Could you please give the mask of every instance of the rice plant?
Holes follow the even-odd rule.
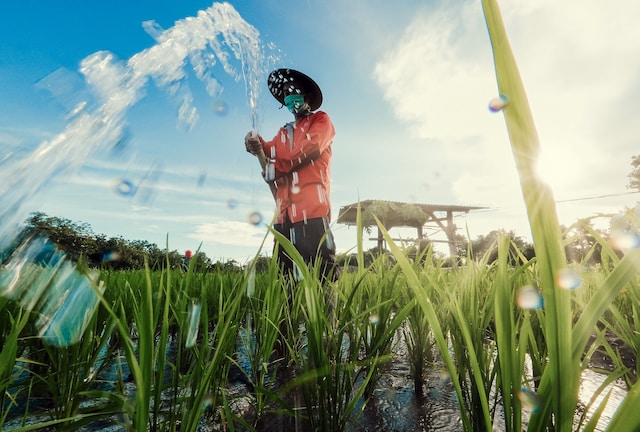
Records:
[[[541,407],[529,424],[529,430],[543,430],[552,424],[557,431],[572,431],[577,400],[577,390],[580,378],[578,365],[592,331],[599,318],[615,298],[624,283],[637,277],[636,257],[640,252],[634,249],[622,258],[597,292],[586,306],[584,312],[574,326],[571,310],[571,290],[561,284],[558,278],[567,265],[552,192],[536,175],[536,164],[540,146],[524,88],[520,78],[516,62],[512,53],[496,0],[483,0],[482,4],[492,45],[499,92],[507,98],[508,104],[503,110],[524,200],[527,208],[537,259],[537,275],[544,301],[543,323],[548,353],[548,360],[542,372],[538,392],[541,402]],[[609,426],[609,430],[634,430],[640,428],[640,420],[633,420],[628,409],[640,396],[640,387],[634,386]]]
[[[454,388],[463,430],[548,431],[595,430],[607,402],[606,385],[622,377],[628,382],[629,392],[609,423],[606,430],[640,430],[640,418],[634,414],[640,401],[637,367],[628,367],[606,336],[613,333],[637,354],[640,347],[639,249],[615,249],[593,230],[603,264],[580,275],[580,263],[569,266],[564,248],[568,244],[558,223],[552,191],[535,175],[535,164],[540,148],[532,116],[495,0],[482,1],[492,45],[499,93],[508,99],[503,111],[534,241],[536,258],[527,261],[506,237],[497,239],[497,261],[489,264],[488,257],[443,269],[430,252],[411,260],[372,213],[394,259],[380,255],[369,268],[364,265],[362,218],[358,210],[358,268],[333,282],[321,281],[319,266],[307,266],[292,245],[275,231],[276,241],[294,260],[301,276],[295,281],[283,279],[274,260],[265,274],[256,274],[251,264],[244,274],[204,273],[191,266],[186,273],[165,270],[100,274],[107,290],[100,296],[101,304],[79,342],[63,348],[45,347],[36,337],[32,313],[5,299],[0,299],[0,336],[3,342],[0,354],[0,427],[12,416],[20,421],[16,431],[59,426],[71,430],[106,418],[131,431],[196,431],[203,420],[219,422],[222,429],[261,430],[264,418],[272,413],[288,415],[299,425],[314,430],[347,431],[374,396],[385,366],[393,360],[393,339],[402,332],[408,348],[416,396],[421,396],[425,361],[432,355],[445,365]],[[598,349],[611,358],[614,369],[577,415],[581,374]],[[226,389],[233,364],[242,369],[254,409],[251,414],[235,412]],[[96,376],[105,364],[116,365],[119,372],[108,393],[96,388]],[[522,287],[542,297],[540,307],[525,307],[516,301]],[[44,383],[51,406],[40,410],[30,404]],[[582,286],[578,289],[562,280],[569,274]],[[31,424],[26,419],[43,413],[49,417]],[[278,371],[287,370],[287,380],[278,382]],[[333,305],[326,293],[337,294],[338,301]],[[92,405],[80,408],[80,402],[93,401]],[[241,363],[240,350],[248,362]]]
[[[354,279],[350,276],[342,277],[335,286],[325,287],[320,276],[320,265],[308,267],[295,249],[287,240],[275,233],[278,242],[292,258],[300,273],[293,295],[293,307],[301,312],[292,315],[302,317],[307,345],[295,355],[300,368],[298,375],[292,383],[291,388],[299,388],[305,403],[306,420],[313,430],[326,430],[343,431],[350,422],[354,421],[363,407],[361,397],[377,364],[378,358],[359,360],[360,349],[358,327],[355,322],[369,316],[357,310],[353,300],[362,282],[362,277],[355,277],[355,286],[344,289],[340,285]],[[346,300],[330,313],[331,305],[327,303],[326,289],[336,289],[341,298]]]

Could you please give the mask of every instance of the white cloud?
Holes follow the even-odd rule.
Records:
[[[194,232],[186,236],[207,243],[216,243],[228,245],[259,248],[263,241],[268,245],[272,243],[265,241],[266,231],[264,225],[255,225],[234,221],[220,221],[216,222],[197,225]]]
[[[640,115],[640,103],[630,104],[629,94],[640,94],[640,29],[635,22],[640,13],[640,4],[629,0],[612,4],[594,0],[578,2],[532,1],[500,2],[506,28],[523,79],[539,134],[543,153],[540,161],[541,171],[554,190],[558,200],[624,192],[631,155],[639,153],[629,140],[637,126],[630,120],[629,109]],[[432,158],[442,158],[455,175],[452,201],[496,206],[521,207],[521,194],[502,115],[489,113],[487,103],[497,92],[492,53],[480,1],[466,1],[453,5],[449,2],[435,12],[415,16],[396,46],[378,61],[374,76],[398,118],[408,124],[415,135],[436,143],[429,151]],[[600,203],[594,201],[592,213],[600,211]]]

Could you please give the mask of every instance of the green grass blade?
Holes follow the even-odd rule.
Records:
[[[625,398],[617,410],[606,430],[607,432],[630,431],[636,431],[640,430],[640,417],[638,414],[638,408],[640,405],[640,379],[629,391]]]
[[[573,355],[574,359],[579,359],[582,354],[595,325],[620,291],[625,285],[635,278],[640,270],[640,249],[633,249],[624,256],[611,272],[600,288],[595,292],[575,326],[574,333]]]
[[[571,350],[567,348],[572,346],[572,331],[570,294],[568,290],[558,289],[554,279],[558,271],[566,265],[566,260],[553,195],[549,187],[537,177],[536,168],[540,147],[537,134],[525,91],[506,33],[496,0],[483,0],[482,4],[493,50],[497,80],[500,93],[508,98],[508,104],[503,111],[530,223],[539,269],[539,280],[542,288],[545,307],[545,324],[549,361],[544,373],[550,377],[542,380],[539,394],[545,401],[545,409],[531,421],[532,430],[542,430],[550,420],[551,414],[547,408],[551,406],[556,429],[561,432],[572,431],[573,415],[577,401],[577,392],[566,391],[567,388],[577,388],[579,374],[573,363]]]
[[[501,392],[504,405],[505,421],[505,430],[509,432],[519,432],[521,428],[521,405],[518,398],[511,397],[517,394],[521,386],[521,377],[523,356],[517,354],[523,351],[523,347],[518,345],[516,341],[518,330],[515,323],[513,294],[507,270],[509,266],[507,262],[510,240],[506,237],[500,237],[498,245],[498,264],[495,282],[494,301],[495,313],[496,341]]]

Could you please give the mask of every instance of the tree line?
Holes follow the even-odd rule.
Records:
[[[202,250],[194,253],[163,249],[145,240],[128,240],[121,237],[108,237],[103,234],[95,234],[88,223],[74,222],[65,218],[49,216],[42,212],[35,212],[27,219],[23,232],[16,240],[16,247],[27,237],[40,235],[45,237],[70,259],[76,262],[81,262],[92,268],[103,268],[119,270],[144,269],[146,259],[150,269],[170,268],[175,269],[186,268],[192,260],[197,269],[207,271],[221,270],[239,272],[244,270],[242,265],[234,260],[223,262],[213,262]],[[470,241],[465,236],[458,234],[455,238],[457,256],[475,260],[486,259],[488,263],[493,263],[497,258],[497,240],[499,236],[507,236],[511,241],[511,251],[510,258],[512,262],[526,260],[536,257],[533,244],[520,237],[512,230],[497,229]],[[588,221],[582,221],[569,228],[563,227],[564,236],[567,240],[565,251],[569,262],[578,262],[591,265],[600,263],[601,247],[593,233],[602,238],[607,238],[607,233],[601,230],[594,229]],[[365,252],[365,266],[371,263],[378,254],[387,252],[376,247]],[[357,261],[357,254],[338,257],[338,265],[355,265]],[[268,266],[269,257],[259,257],[256,264],[257,270],[265,270]],[[446,260],[445,256],[436,257]]]
[[[156,269],[169,267],[174,269],[185,268],[192,260],[197,268],[206,270],[223,269],[234,271],[242,271],[242,266],[232,259],[225,262],[214,262],[202,251],[193,252],[162,249],[156,245],[145,240],[128,240],[121,237],[108,237],[103,234],[95,234],[89,224],[80,222],[74,222],[66,218],[50,216],[42,212],[33,212],[25,222],[25,227],[15,242],[15,248],[26,239],[36,236],[44,236],[71,260],[82,263],[92,268],[103,268],[121,270],[141,269],[145,267],[145,257],[150,269]]]
[[[17,248],[24,239],[30,236],[42,235],[48,239],[71,260],[84,263],[91,268],[109,268],[117,270],[140,269],[144,268],[146,259],[150,268],[154,269],[168,266],[172,268],[183,268],[193,260],[198,269],[210,270],[243,271],[243,266],[234,260],[214,263],[204,252],[199,251],[193,254],[158,248],[157,245],[144,240],[128,240],[121,237],[108,237],[103,234],[95,234],[88,223],[74,222],[65,218],[49,216],[42,212],[33,212],[27,220],[24,229],[14,243]],[[475,260],[486,258],[489,264],[497,259],[496,241],[500,235],[510,237],[512,259],[530,259],[536,256],[534,246],[512,231],[497,229],[470,241],[464,235],[455,235],[456,253],[458,257],[469,257]],[[563,227],[564,236],[567,240],[565,250],[568,261],[586,264],[597,264],[601,262],[601,247],[594,235],[606,239],[610,236],[607,232],[595,229],[588,220],[578,222],[569,228]],[[628,175],[627,188],[640,193],[640,154],[631,157],[631,170]],[[356,253],[338,258],[338,264],[355,263]],[[365,260],[371,262],[377,254],[386,252],[372,248],[365,254]],[[267,267],[267,257],[260,257],[257,264],[259,270]],[[4,259],[10,252],[0,250],[0,259]]]

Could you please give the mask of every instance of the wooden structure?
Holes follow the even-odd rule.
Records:
[[[337,223],[349,225],[357,225],[357,217],[358,205],[360,206],[362,226],[366,227],[377,226],[374,216],[378,218],[387,231],[395,227],[408,227],[417,229],[417,238],[413,240],[417,245],[428,239],[425,234],[425,228],[431,227],[440,228],[446,235],[451,257],[456,255],[455,237],[456,227],[453,221],[454,214],[467,213],[473,210],[487,209],[486,207],[406,203],[393,201],[371,200],[366,200],[340,207]],[[377,244],[378,248],[382,249],[384,245],[384,239],[378,227]]]

